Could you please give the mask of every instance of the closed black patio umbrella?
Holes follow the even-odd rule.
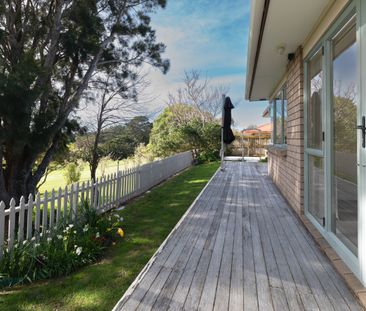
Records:
[[[230,97],[226,97],[225,100],[223,112],[223,142],[226,144],[231,144],[235,139],[235,137],[232,130],[231,129],[232,118],[231,117],[231,111],[234,107],[231,101]]]
[[[231,129],[232,118],[231,117],[231,111],[234,107],[231,101],[230,97],[225,97],[223,94],[223,101],[222,120],[221,141],[221,152],[220,150],[221,156],[221,169],[223,172],[224,168],[224,161],[225,145],[228,144],[232,143],[235,139],[235,137],[232,130]]]

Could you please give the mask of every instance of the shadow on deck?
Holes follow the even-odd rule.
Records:
[[[227,162],[225,172],[219,171],[204,190],[139,276],[131,286],[113,310],[267,310],[361,310],[357,302],[329,261],[320,251],[315,243],[283,198],[266,173],[266,164],[242,162]]]

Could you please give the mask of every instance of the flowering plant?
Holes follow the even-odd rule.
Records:
[[[10,286],[21,283],[34,281],[40,279],[63,276],[71,273],[82,266],[95,262],[101,257],[105,248],[113,243],[119,238],[124,236],[124,232],[121,227],[123,219],[118,213],[98,215],[94,209],[89,208],[89,204],[85,203],[80,208],[81,214],[78,220],[75,224],[67,224],[66,220],[60,221],[58,227],[50,231],[41,232],[29,241],[19,241],[15,243],[11,251],[4,249],[0,263],[0,286]]]

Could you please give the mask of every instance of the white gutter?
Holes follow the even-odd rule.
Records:
[[[251,0],[250,24],[248,40],[247,61],[247,65],[245,95],[245,100],[250,100],[249,95],[253,77],[254,71],[253,73],[254,68],[256,52],[258,44],[258,40],[260,32],[260,29],[264,7],[265,0]]]

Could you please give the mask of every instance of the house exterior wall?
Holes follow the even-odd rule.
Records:
[[[303,64],[302,49],[299,47],[295,54],[295,58],[288,64],[287,73],[287,124],[286,128],[287,142],[287,146],[273,146],[269,147],[268,168],[270,175],[277,186],[294,210],[299,214],[303,214],[304,190],[304,129],[303,96]]]

